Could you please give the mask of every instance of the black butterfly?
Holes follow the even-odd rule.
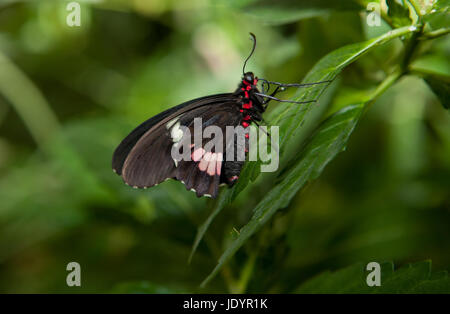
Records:
[[[190,146],[192,159],[188,161],[178,161],[173,159],[171,153],[172,146],[179,144],[181,125],[192,130],[194,118],[202,118],[202,128],[211,125],[220,127],[225,135],[225,127],[242,125],[246,129],[252,122],[259,126],[258,122],[262,120],[262,114],[266,110],[268,101],[273,100],[282,102],[305,103],[315,101],[299,102],[283,100],[274,97],[276,93],[283,90],[287,87],[295,86],[299,87],[309,85],[318,84],[323,82],[304,84],[285,84],[259,79],[251,72],[245,72],[245,65],[254,52],[256,45],[256,37],[251,33],[253,41],[253,47],[243,66],[243,77],[237,89],[232,93],[225,93],[202,97],[184,103],[163,112],[144,122],[136,128],[122,141],[113,154],[112,165],[113,170],[122,177],[125,183],[136,188],[146,188],[154,186],[170,178],[183,182],[187,189],[195,191],[197,196],[208,196],[215,198],[218,193],[219,185],[224,183],[231,187],[238,179],[244,161],[228,160],[220,153],[213,150],[209,152],[205,151],[204,146],[200,147]],[[245,147],[236,147],[238,141],[233,141],[235,146],[234,150],[237,154],[239,149],[248,149],[248,134],[246,134]],[[271,89],[271,83],[277,87],[270,95],[264,94]],[[258,81],[262,82],[263,93],[260,92],[257,86]],[[224,143],[221,151],[225,152],[229,143]]]

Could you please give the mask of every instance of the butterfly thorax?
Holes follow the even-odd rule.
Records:
[[[246,128],[250,125],[251,121],[261,121],[261,115],[265,110],[263,105],[263,101],[261,97],[254,93],[259,92],[257,85],[258,79],[254,76],[252,72],[246,72],[234,94],[239,97],[238,105],[240,106],[239,112],[240,111],[242,115],[242,121],[241,123],[244,128]]]

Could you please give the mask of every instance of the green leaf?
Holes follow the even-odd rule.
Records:
[[[413,23],[412,22],[409,15],[409,10],[407,6],[404,6],[396,1],[397,0],[386,0],[386,1],[388,8],[388,15],[391,17],[393,25],[396,27],[407,26],[405,25],[410,25]]]
[[[447,28],[449,25],[450,1],[448,0],[437,0],[433,2],[432,7],[427,10],[427,14],[423,18],[424,22],[426,22],[428,27],[432,30],[436,30],[442,28]]]
[[[318,276],[307,281],[294,290],[294,293],[450,293],[450,279],[447,272],[431,273],[431,261],[426,261],[413,264],[409,264],[393,272],[393,264],[390,262],[380,263],[381,273],[381,286],[377,286],[369,287],[365,281],[369,272],[365,270],[365,265],[360,263],[332,272],[327,272],[323,273]]]
[[[410,66],[411,71],[419,72],[423,74],[430,75],[436,75],[440,77],[446,77],[446,79],[450,79],[450,61],[443,51],[442,53],[436,53],[420,57],[414,60]]]
[[[340,72],[344,68],[374,48],[385,43],[390,40],[411,33],[410,27],[404,27],[389,32],[371,40],[342,47],[330,53],[321,59],[308,73],[303,80],[302,83],[320,82],[334,79]],[[320,105],[320,101],[319,104],[304,104],[300,106],[296,104],[283,104],[282,110],[274,110],[276,116],[269,116],[267,119],[270,125],[280,125],[280,152],[283,153],[285,147],[290,139],[296,134],[303,124],[308,113],[312,110],[313,106]],[[259,162],[247,163],[236,187],[230,193],[236,195],[252,181],[256,179],[259,174]],[[297,94],[291,99],[295,101],[305,101],[319,99],[329,84],[319,84],[299,89]]]
[[[439,99],[442,105],[445,109],[450,109],[450,83],[448,80],[446,81],[435,76],[430,75],[424,78],[425,81],[431,89]]]
[[[319,82],[323,81],[332,80],[339,74],[341,70],[374,48],[385,43],[390,40],[411,33],[411,29],[407,27],[403,27],[389,32],[378,37],[364,42],[348,45],[340,48],[323,57],[309,72],[304,78],[303,83]],[[282,151],[287,142],[296,133],[303,123],[306,116],[316,104],[309,103],[301,106],[294,104],[287,104],[283,106],[284,110],[274,118],[269,120],[271,125],[280,125],[280,150]],[[299,90],[292,100],[299,101],[303,101],[319,99],[326,88],[328,84],[320,84],[304,88]]]
[[[322,123],[315,134],[305,148],[299,159],[295,161],[292,167],[287,171],[283,177],[258,205],[254,210],[254,214],[250,221],[241,229],[239,235],[226,250],[219,260],[217,265],[213,271],[202,284],[203,285],[213,278],[223,265],[248,239],[252,235],[260,229],[272,216],[279,208],[286,207],[292,198],[305,183],[317,177],[326,165],[330,161],[344,148],[349,136],[355,127],[364,107],[364,103],[349,106],[340,111]]]
[[[308,280],[295,290],[294,293],[350,293],[353,291],[358,291],[362,293],[367,292],[368,288],[364,278],[364,266],[362,262],[354,265],[344,268],[334,272],[327,271],[309,280]],[[389,269],[390,264],[385,264],[381,266],[381,270]],[[381,275],[382,280],[386,277],[381,274]]]

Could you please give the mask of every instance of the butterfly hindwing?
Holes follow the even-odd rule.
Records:
[[[127,184],[140,188],[151,187],[169,178],[173,178],[183,182],[188,190],[194,190],[199,197],[205,195],[215,197],[218,192],[222,167],[222,161],[218,160],[219,155],[213,150],[209,156],[213,159],[205,161],[202,154],[201,159],[196,156],[195,160],[186,161],[182,160],[178,162],[173,159],[171,153],[172,148],[181,138],[181,126],[189,128],[192,137],[194,133],[194,118],[202,118],[202,128],[212,124],[221,128],[224,136],[226,125],[239,125],[241,116],[235,99],[228,94],[221,94],[209,99],[207,104],[193,106],[188,110],[184,107],[169,114],[162,115],[158,121],[150,126],[140,137],[136,128],[129,136],[128,143],[135,142],[122,163],[118,162],[121,175]],[[190,154],[201,147],[190,146]],[[139,138],[133,138],[133,133],[138,134]],[[203,146],[208,139],[202,141]],[[224,152],[224,147],[221,147],[220,151]],[[195,143],[192,138],[190,142]],[[123,141],[127,143],[127,138]],[[117,159],[122,156],[118,155]]]
[[[218,193],[219,185],[221,181],[226,154],[226,126],[237,126],[240,122],[241,116],[237,107],[232,103],[225,103],[225,104],[205,112],[202,116],[202,132],[207,127],[213,125],[220,128],[221,133],[223,137],[219,146],[210,147],[210,141],[214,140],[215,135],[210,138],[203,138],[201,145],[197,147],[193,144],[189,152],[191,155],[189,161],[181,160],[175,171],[175,178],[184,183],[187,189],[195,191],[198,197],[205,195],[215,198]],[[192,137],[193,131],[192,123],[188,126]],[[194,143],[193,138],[189,143]]]

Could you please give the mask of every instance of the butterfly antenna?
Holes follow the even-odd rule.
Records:
[[[251,51],[249,55],[244,62],[243,69],[243,76],[245,73],[245,69],[247,61],[248,61],[253,54],[255,50],[256,46],[256,36],[252,33],[250,31],[251,38],[253,41],[253,46]]]

